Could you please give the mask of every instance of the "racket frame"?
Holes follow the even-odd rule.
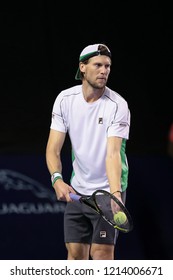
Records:
[[[105,190],[96,190],[91,196],[97,208],[100,215],[111,225],[116,229],[117,229],[125,233],[126,233],[130,232],[133,228],[133,221],[131,216],[129,212],[122,202],[115,196],[107,191]],[[96,199],[96,195],[99,193],[108,196],[116,202],[120,207],[122,212],[124,212],[127,218],[129,226],[128,228],[121,227],[121,226],[116,224],[116,222],[112,222],[114,221],[108,219],[104,214],[97,203]]]
[[[129,212],[125,206],[124,205],[117,197],[105,190],[97,190],[90,196],[84,196],[70,193],[70,197],[74,200],[83,203],[92,209],[98,214],[112,226],[116,229],[125,233],[126,233],[130,232],[133,228],[133,221]],[[111,220],[108,219],[104,214],[97,203],[96,198],[96,194],[97,196],[99,192],[100,196],[102,194],[108,196],[116,202],[124,213],[125,213],[126,216],[128,221],[129,227],[127,228],[122,227]]]

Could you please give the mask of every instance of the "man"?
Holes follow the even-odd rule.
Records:
[[[75,78],[82,81],[82,84],[63,90],[57,97],[53,106],[52,119],[49,137],[46,150],[46,159],[48,168],[51,175],[52,184],[55,190],[58,200],[63,200],[67,201],[66,209],[64,215],[64,230],[66,247],[68,252],[68,260],[86,260],[90,258],[94,260],[113,260],[115,247],[118,231],[113,228],[91,209],[88,207],[77,202],[72,201],[69,195],[70,192],[77,193],[84,195],[91,195],[95,190],[102,189],[106,190],[112,193],[124,203],[128,177],[128,166],[125,151],[126,141],[129,137],[130,115],[127,102],[116,92],[106,86],[110,72],[111,66],[111,53],[108,47],[103,44],[93,44],[84,48],[79,57],[79,68],[76,74]],[[70,185],[63,181],[62,173],[61,152],[65,138],[68,131],[72,146],[72,156],[73,170]]]

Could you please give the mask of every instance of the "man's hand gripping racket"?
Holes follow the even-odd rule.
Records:
[[[115,196],[108,192],[104,190],[99,190],[94,192],[91,196],[81,196],[76,194],[70,193],[71,200],[78,201],[81,203],[83,203],[91,208],[100,215],[111,225],[116,229],[117,229],[125,233],[130,232],[133,228],[133,222],[130,214],[127,209]]]

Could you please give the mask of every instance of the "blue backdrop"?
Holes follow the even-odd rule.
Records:
[[[66,259],[66,251],[63,238],[63,215],[65,206],[65,202],[58,202],[50,182],[50,177],[46,165],[44,156],[37,155],[33,156],[29,155],[9,156],[0,156],[0,219],[1,223],[0,238],[0,259]],[[127,193],[127,206],[131,213],[134,220],[134,230],[128,234],[120,233],[115,253],[117,259],[173,259],[173,238],[172,213],[173,175],[173,163],[172,159],[165,157],[131,156],[129,159],[130,172],[129,177],[129,185]],[[64,170],[63,175],[66,181],[69,181],[71,170],[71,166],[68,158],[66,155],[63,160]]]

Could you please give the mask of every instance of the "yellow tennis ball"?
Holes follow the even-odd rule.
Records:
[[[117,212],[119,213],[114,214],[114,220],[117,225],[121,225],[125,223],[127,219],[126,215],[124,215],[126,214],[121,211]]]

